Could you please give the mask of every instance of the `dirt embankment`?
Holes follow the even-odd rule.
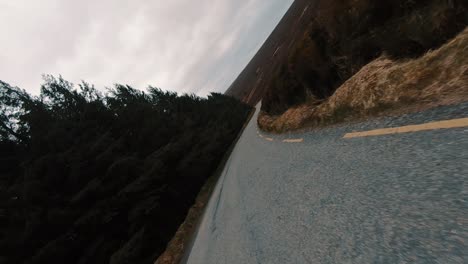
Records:
[[[309,24],[292,42],[286,55],[278,59],[277,66],[267,82],[262,102],[262,112],[258,121],[262,129],[277,132],[297,129],[306,126],[326,124],[376,114],[415,109],[466,100],[466,74],[467,57],[466,42],[467,34],[465,29],[468,24],[468,2],[459,0],[444,1],[428,0],[406,0],[384,1],[356,0],[318,0],[310,2]]]
[[[297,129],[307,126],[313,126],[334,123],[349,119],[394,112],[411,111],[434,106],[468,101],[468,27],[455,38],[437,50],[429,52],[417,59],[393,60],[384,55],[368,64],[338,88],[334,94],[324,101],[310,101],[289,109],[281,115],[273,116],[262,111],[258,121],[262,129],[279,132]]]

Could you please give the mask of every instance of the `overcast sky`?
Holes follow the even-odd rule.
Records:
[[[150,85],[183,93],[195,93],[203,96],[212,91],[224,92],[260,47],[294,0],[108,0],[0,0],[0,80],[38,94],[42,82],[41,75],[45,73],[56,75],[60,74],[66,79],[75,83],[84,80],[94,84],[100,89],[111,86],[115,83],[130,84],[136,88],[143,89]]]

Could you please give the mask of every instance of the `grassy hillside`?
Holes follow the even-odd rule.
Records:
[[[287,12],[261,48],[238,77],[231,85],[226,92],[227,95],[233,96],[253,106],[260,101],[267,88],[266,84],[270,79],[278,65],[285,60],[288,51],[293,43],[294,39],[305,30],[310,19],[310,12],[304,12],[310,5],[311,1],[307,0],[296,0]]]
[[[301,124],[312,124],[323,118],[308,116],[312,109],[322,104],[326,104],[332,95],[344,84],[367,65],[382,58],[386,58],[396,64],[420,58],[429,51],[437,49],[455,37],[468,26],[468,2],[463,0],[402,0],[388,1],[366,0],[296,0],[280,23],[258,53],[227,92],[252,105],[262,99],[262,112],[259,124],[265,129],[279,132],[283,129],[290,129],[288,124],[280,125],[288,118],[302,119]],[[301,113],[295,111],[295,116],[291,116],[291,110],[301,108],[309,111]],[[362,111],[358,110],[353,115],[362,117]],[[390,88],[382,84],[379,89],[385,90]],[[411,101],[422,101],[414,96]],[[344,106],[339,112],[347,112]],[[361,71],[360,78],[366,78]],[[298,128],[299,124],[290,128]],[[288,115],[282,115],[289,110]],[[276,119],[276,125],[271,125]]]
[[[468,23],[468,2],[464,1],[414,0],[378,1],[366,0],[318,0],[313,2],[313,14],[306,29],[288,52],[287,58],[277,70],[268,84],[263,99],[262,109],[269,114],[277,115],[282,113],[292,106],[309,101],[315,101],[324,100],[334,93],[336,89],[355,74],[365,65],[383,54],[393,59],[399,60],[419,57],[429,50],[437,48],[465,28]]]
[[[404,60],[393,59],[387,55],[383,55],[366,65],[344,83],[329,97],[321,101],[312,99],[307,102],[291,107],[285,112],[279,115],[270,115],[264,112],[260,116],[258,121],[261,127],[266,130],[279,132],[297,129],[309,126],[314,126],[330,124],[346,120],[384,114],[398,114],[402,112],[415,111],[431,107],[468,101],[468,27],[455,38],[440,48],[417,58]]]
[[[88,84],[83,83],[76,87],[61,78],[46,76],[41,95],[36,98],[17,88],[0,81],[0,263],[153,263],[162,252],[184,219],[205,181],[213,173],[225,152],[237,135],[250,111],[250,107],[230,97],[213,93],[207,98],[164,92],[151,86],[146,93],[118,84],[104,96]]]

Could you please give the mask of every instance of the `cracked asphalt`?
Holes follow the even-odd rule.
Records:
[[[452,106],[439,107],[428,111],[396,117],[389,117],[295,134],[281,135],[266,135],[262,138],[257,134],[256,115],[252,118],[229,159],[207,207],[190,251],[186,256],[185,262],[194,264],[251,263],[468,263],[468,128],[443,129],[412,133],[348,139],[343,139],[343,135],[350,132],[425,123],[434,121],[468,117],[468,103]],[[302,138],[289,144],[283,140]],[[266,137],[275,139],[270,142]]]

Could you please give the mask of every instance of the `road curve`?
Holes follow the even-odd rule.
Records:
[[[465,263],[468,259],[468,128],[464,127],[368,137],[342,138],[346,134],[352,132],[419,124],[443,120],[468,117],[468,103],[455,106],[441,107],[424,112],[393,118],[386,118],[283,136],[267,135],[258,132],[255,115],[245,130],[226,165],[208,205],[190,251],[184,261],[191,264],[252,263]]]

